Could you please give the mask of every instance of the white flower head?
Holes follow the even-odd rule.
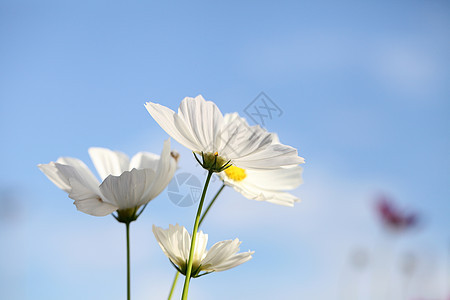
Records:
[[[155,120],[170,136],[189,149],[202,156],[203,160],[200,164],[206,169],[216,172],[222,171],[231,164],[247,169],[275,169],[280,167],[297,165],[304,162],[303,158],[299,157],[295,148],[278,143],[274,143],[275,135],[268,132],[259,126],[249,126],[237,113],[228,115],[224,117],[217,106],[212,101],[207,101],[200,95],[194,98],[186,97],[181,103],[177,114],[167,107],[148,101],[145,106]]]
[[[251,259],[255,251],[251,251],[238,253],[241,242],[238,239],[222,241],[215,244],[208,250],[206,250],[208,235],[199,230],[196,237],[191,277],[198,277],[213,272],[224,271],[235,267]],[[185,276],[188,262],[191,243],[191,236],[184,226],[177,225],[169,225],[169,229],[164,229],[153,225],[153,232],[158,243],[163,251],[180,273]]]
[[[164,144],[161,156],[145,152],[138,152],[131,160],[123,153],[103,148],[90,148],[89,153],[102,181],[101,183],[81,160],[75,158],[63,157],[54,162],[38,165],[41,171],[57,186],[69,194],[78,210],[94,216],[105,216],[117,210],[119,222],[127,222],[134,221],[137,217],[137,210],[161,193],[171,180],[177,167],[177,161],[178,153],[170,151],[170,140],[166,140]]]

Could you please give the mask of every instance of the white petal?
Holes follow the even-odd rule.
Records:
[[[152,153],[144,152],[140,152],[138,153],[132,157],[130,164],[130,169],[136,168],[137,169],[151,169],[155,171],[156,171],[160,157],[161,156]]]
[[[95,177],[92,173],[82,161],[74,158],[59,158],[55,164],[59,174],[60,174],[61,178],[64,178],[70,187],[69,179],[74,178],[78,180],[82,184],[91,190],[95,193],[99,192],[98,188],[99,184],[98,180]]]
[[[193,151],[202,151],[201,146],[196,138],[192,134],[188,126],[175,112],[168,108],[159,104],[148,102],[144,105],[150,114],[161,127],[164,130],[172,137],[181,144],[189,149]]]
[[[72,167],[76,170],[76,174],[75,178],[77,178],[78,179],[80,183],[86,184],[90,187],[89,188],[93,190],[98,191],[99,182],[98,180],[91,171],[86,165],[85,163],[78,159],[69,157],[61,157],[55,162],[62,165],[67,165]],[[66,175],[70,177],[72,176],[70,175]]]
[[[68,193],[70,192],[71,188],[67,177],[61,176],[61,175],[56,167],[54,162],[51,162],[47,164],[39,164],[38,166],[39,168],[47,177],[50,180],[58,187]]]
[[[230,240],[219,242],[213,245],[207,254],[203,261],[204,271],[223,271],[237,266],[249,260],[254,252],[249,252],[236,254],[239,250],[239,246],[241,242],[237,239],[233,240]]]
[[[206,248],[208,239],[208,235],[203,233],[203,231],[199,231],[196,236],[196,240],[194,252],[194,262],[197,262],[198,265],[203,260],[206,255]]]
[[[177,168],[177,161],[171,155],[170,144],[170,140],[166,140],[164,143],[163,149],[160,157],[155,168],[156,176],[154,181],[146,192],[145,197],[149,199],[149,201],[159,195],[167,186],[172,179],[175,172]]]
[[[167,234],[163,228],[153,225],[152,228],[152,230],[156,239],[164,253],[166,253],[166,246],[168,242],[167,235]]]
[[[180,269],[185,269],[189,255],[191,243],[191,236],[184,227],[177,224],[174,226],[169,224],[169,228],[165,230],[153,225],[153,232],[160,246],[165,254],[172,262],[180,267]],[[209,236],[201,231],[197,233],[196,244],[194,251],[193,262],[193,267],[198,267],[206,254],[206,246]]]
[[[61,177],[66,179],[70,188],[68,192],[71,199],[75,200],[74,204],[77,206],[77,209],[85,213],[95,216],[104,216],[114,211],[118,208],[110,203],[101,193],[98,186],[98,181],[82,162],[76,159],[65,159],[59,159],[58,161],[72,164],[70,165],[55,163],[54,165]]]
[[[39,165],[40,169],[46,174],[48,178],[52,181],[59,187],[68,193],[69,193],[69,197],[73,199],[77,209],[85,213],[95,216],[104,216],[111,213],[117,209],[117,207],[109,203],[101,194],[98,186],[99,182],[83,162],[77,159],[64,157],[66,158],[59,158],[56,163],[52,163],[45,165]]]
[[[231,257],[226,261],[220,264],[215,266],[215,270],[216,272],[223,271],[233,268],[251,259],[253,254],[254,254],[254,251],[251,251],[247,252],[239,253]]]
[[[89,149],[89,153],[92,160],[96,169],[99,174],[101,179],[104,180],[107,176],[111,175],[118,176],[124,172],[129,170],[129,159],[127,155],[121,152],[117,151],[113,151],[109,149],[103,148],[94,147]]]
[[[248,199],[260,201],[264,201],[280,205],[293,207],[294,203],[301,200],[293,195],[284,191],[268,190],[261,187],[257,187],[251,184],[245,182],[247,178],[242,181],[238,182],[233,181],[228,179],[229,178],[224,178],[225,184],[234,188],[238,192]]]
[[[178,265],[181,269],[185,268],[185,267],[189,253],[189,248],[186,252],[186,245],[190,246],[190,237],[186,229],[180,225],[176,224],[175,226],[169,224],[169,229],[163,229],[154,225],[152,227],[155,237],[164,253],[174,264]]]
[[[204,260],[203,261],[203,265],[206,270],[215,270],[215,267],[225,261],[232,255],[239,251],[239,244],[237,244],[232,240],[228,240],[215,243],[208,252]]]
[[[42,172],[57,186],[66,192],[70,192],[71,189],[69,179],[71,177],[83,178],[81,182],[88,184],[90,187],[95,189],[99,184],[98,180],[95,177],[85,164],[80,160],[75,158],[65,157],[60,157],[56,162],[52,162],[48,164],[42,164],[38,165]],[[68,168],[67,172],[61,173],[61,171],[57,168],[56,164],[67,165],[72,167],[73,169]]]
[[[220,138],[223,142],[220,149],[219,154],[224,156],[229,159],[233,159],[243,157],[250,155],[254,152],[265,148],[272,144],[272,134],[266,131],[259,126],[249,126],[245,119],[240,117],[236,112],[232,114],[227,114],[224,119],[224,127],[220,134]]]
[[[105,216],[112,213],[118,209],[118,207],[107,202],[103,200],[101,196],[89,189],[74,178],[70,178],[70,182],[72,189],[70,193],[69,192],[69,197],[75,200],[74,203],[78,210],[90,215],[97,216]]]
[[[195,137],[198,142],[202,147],[202,149],[197,149],[206,152],[214,152],[218,150],[218,147],[216,139],[218,136],[218,132],[222,129],[223,123],[223,116],[218,107],[212,101],[207,101],[200,95],[194,98],[187,97],[183,99],[180,105],[178,115],[184,121],[193,137]]]
[[[248,189],[244,189],[239,192],[249,199],[253,200],[262,201],[284,206],[293,207],[295,202],[299,202],[300,200],[299,198],[289,193],[285,192],[275,191],[277,192],[267,191],[263,191],[258,193],[254,190]]]
[[[276,133],[272,133],[272,137],[273,143],[280,143],[280,141],[278,135]]]
[[[289,190],[297,188],[303,181],[302,178],[302,173],[303,169],[299,166],[283,168],[268,170],[246,170],[247,176],[245,179],[246,182],[266,190]]]
[[[246,120],[235,113],[225,115],[224,120],[224,128],[221,134],[221,140],[227,140],[226,144],[222,145],[221,154],[230,159],[237,166],[246,169],[274,169],[285,166],[294,166],[304,162],[304,159],[298,156],[296,149],[279,143],[278,136],[265,130],[258,125],[254,126],[249,126]]]
[[[296,149],[286,145],[278,144],[272,144],[267,147],[244,157],[241,157],[233,160],[233,163],[237,166],[241,168],[248,169],[275,169],[281,167],[291,167],[300,164],[304,163],[304,159],[298,156]]]
[[[158,243],[160,244],[160,246],[164,253],[166,253],[166,246],[168,242],[167,234],[165,230],[160,227],[153,225],[152,228],[152,230]]]
[[[138,207],[148,202],[144,198],[144,194],[155,177],[154,171],[149,169],[140,170],[135,169],[123,172],[120,176],[109,175],[100,186],[100,190],[103,195],[114,204],[121,209],[133,208]]]
[[[178,253],[174,253],[173,251],[174,249],[173,244],[171,244],[169,239],[167,230],[165,230],[161,228],[154,225],[153,224],[152,230],[158,243],[160,247],[163,251],[164,253],[174,264],[179,265],[182,261]]]
[[[191,243],[191,236],[188,232],[186,228],[184,226],[180,226],[176,223],[176,227],[171,227],[175,229],[177,233],[176,238],[177,236],[177,242],[178,248],[182,258],[183,258],[185,265],[186,263],[187,265],[189,256]]]

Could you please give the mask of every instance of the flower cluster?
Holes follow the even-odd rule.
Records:
[[[198,229],[207,213],[225,186],[229,186],[249,199],[264,201],[291,207],[299,198],[288,192],[302,184],[302,168],[298,165],[304,163],[304,159],[299,156],[295,148],[282,144],[276,134],[267,131],[259,126],[250,126],[245,119],[234,113],[223,115],[215,104],[199,95],[194,98],[188,97],[182,100],[177,113],[166,107],[149,101],[145,106],[152,117],[171,137],[192,151],[196,160],[208,173],[194,223],[192,234],[184,227],[177,224],[165,229],[153,225],[153,233],[159,245],[177,271],[185,276],[182,299],[187,299],[190,280],[213,272],[224,271],[235,267],[251,259],[254,251],[239,252],[241,242],[237,239],[218,242],[207,250],[208,235]],[[123,153],[103,148],[90,148],[89,153],[101,180],[100,182],[83,162],[75,158],[63,157],[54,162],[38,165],[42,172],[58,187],[65,191],[73,201],[79,211],[95,216],[105,216],[111,213],[118,221],[126,224],[127,248],[127,298],[130,299],[130,274],[129,225],[138,218],[148,203],[155,198],[166,188],[176,171],[179,155],[170,149],[170,140],[166,140],[160,156],[151,153],[141,152],[130,159]],[[202,213],[203,204],[210,179],[215,173],[223,182],[222,187],[211,201],[207,209]],[[176,283],[175,278],[169,298]]]

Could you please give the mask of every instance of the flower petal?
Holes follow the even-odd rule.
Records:
[[[75,158],[65,157],[61,157],[56,162],[51,162],[48,164],[39,164],[38,166],[43,173],[57,186],[68,193],[70,192],[71,188],[69,181],[69,178],[72,177],[82,178],[82,182],[88,184],[91,188],[95,189],[99,184],[98,180],[95,177],[85,164],[80,160]],[[56,165],[57,164],[67,165],[73,167],[63,171],[66,172],[61,172]]]
[[[99,191],[98,190],[99,182],[89,170],[82,167],[84,163],[74,158],[72,163],[73,164],[59,163],[64,161],[59,158],[56,164],[55,162],[55,166],[63,178],[66,178],[69,183],[70,178],[74,178],[87,187],[95,192]],[[73,162],[77,162],[80,164],[74,164]]]
[[[129,159],[127,155],[121,152],[117,151],[113,151],[106,148],[93,147],[89,149],[89,153],[92,160],[96,169],[100,176],[101,180],[103,180],[110,175],[119,176],[125,171],[129,171]]]
[[[167,186],[172,179],[175,172],[177,168],[177,163],[176,159],[172,157],[171,153],[170,144],[170,138],[164,142],[163,149],[160,156],[155,169],[156,176],[154,181],[146,192],[145,197],[149,199],[148,201],[152,200],[162,192]]]
[[[192,134],[188,126],[175,112],[168,108],[159,104],[148,102],[145,105],[145,106],[149,113],[160,126],[164,130],[172,137],[181,144],[191,150],[196,151],[202,151],[201,146],[196,138]]]
[[[232,255],[239,251],[239,243],[237,244],[232,240],[228,240],[224,241],[221,241],[214,244],[208,252],[204,260],[203,261],[203,265],[206,270],[215,270],[215,267],[225,261]]]
[[[154,225],[153,224],[152,229],[152,230],[157,241],[160,247],[163,251],[166,256],[175,264],[179,266],[182,261],[180,258],[180,254],[178,253],[174,253],[174,248],[170,241],[168,234],[168,231]]]
[[[56,163],[52,162],[45,165],[39,165],[39,167],[49,179],[62,189],[68,193],[70,198],[73,199],[77,209],[85,213],[95,216],[104,216],[117,210],[117,207],[109,203],[108,200],[103,197],[99,189],[99,182],[92,173],[82,161],[78,159],[66,157],[58,159]]]
[[[269,146],[272,142],[272,134],[266,131],[259,126],[249,126],[245,119],[241,117],[236,113],[234,113],[225,115],[224,120],[224,125],[222,130],[220,133],[220,138],[223,142],[219,151],[219,154],[229,159],[233,159],[249,155],[258,150]]]
[[[130,169],[136,168],[137,169],[151,169],[155,171],[156,171],[160,157],[159,155],[147,152],[140,152],[135,155],[132,158],[130,162]]]
[[[245,119],[241,117],[236,113],[226,114],[224,118],[224,128],[221,133],[221,139],[228,141],[222,147],[220,155],[223,155],[229,159],[237,166],[246,169],[274,169],[285,166],[294,166],[304,162],[304,159],[298,156],[296,149],[279,143],[278,136],[265,130],[258,125],[250,126]]]
[[[220,271],[224,271],[235,267],[251,259],[253,254],[254,254],[254,251],[249,251],[247,252],[239,253],[231,257],[227,260],[220,264],[215,266],[214,271],[218,272]]]
[[[69,198],[76,200],[74,202],[78,210],[90,215],[97,216],[105,216],[112,213],[118,209],[118,207],[103,200],[101,196],[91,190],[84,185],[79,182],[76,178],[71,178],[69,179],[72,189],[69,194]]]
[[[97,192],[99,184],[100,184],[98,180],[84,162],[76,158],[66,157],[61,157],[55,162],[62,165],[67,165],[72,167],[76,170],[75,175],[71,175],[70,169],[65,169],[64,172],[70,172],[65,175],[67,178],[74,177],[78,179],[80,183],[86,184],[91,189]]]
[[[125,209],[138,207],[149,202],[143,197],[148,187],[155,178],[155,172],[150,169],[136,170],[138,169],[133,169],[130,171],[125,171],[119,176],[109,175],[100,186],[100,190],[103,195],[120,209]]]
[[[61,177],[65,179],[70,187],[68,191],[69,197],[75,201],[74,203],[77,207],[77,209],[85,213],[95,216],[103,216],[113,212],[118,208],[111,204],[101,193],[98,186],[98,181],[81,160],[70,158],[62,158],[57,160],[68,164],[55,163],[54,165]]]
[[[300,201],[300,199],[293,195],[289,193],[283,191],[271,190],[265,189],[260,186],[254,186],[253,184],[246,182],[247,178],[241,182],[237,182],[229,179],[224,176],[224,183],[234,189],[248,199],[260,201],[264,201],[280,205],[293,207],[294,203]]]
[[[203,231],[199,231],[196,236],[196,240],[194,252],[194,262],[197,262],[198,265],[205,258],[206,254],[206,248],[208,240],[208,235],[203,233]],[[189,247],[190,249],[190,244]]]
[[[208,252],[203,262],[203,271],[223,271],[237,266],[251,259],[254,252],[237,253],[239,250],[239,245],[242,243],[237,239],[233,240],[222,241],[214,244]]]
[[[51,162],[47,164],[39,164],[38,166],[39,168],[47,177],[50,180],[58,187],[64,191],[68,193],[69,193],[71,189],[70,184],[67,178],[61,175],[61,174],[56,167],[54,162]]]
[[[198,142],[202,147],[201,149],[191,149],[194,150],[200,150],[204,152],[214,152],[218,150],[217,140],[219,131],[220,131],[223,125],[223,116],[216,104],[210,101],[206,101],[200,94],[194,98],[187,97],[183,99],[180,105],[178,113],[179,117],[187,124],[193,137],[195,137]]]
[[[182,258],[183,258],[183,263],[186,264],[188,263],[189,254],[190,252],[191,240],[191,236],[188,232],[186,228],[177,224],[175,225],[177,226],[172,226],[172,230],[176,230],[177,234],[173,236],[177,238],[177,245]],[[172,225],[169,225],[169,229],[170,227]]]
[[[246,169],[275,169],[281,167],[291,167],[300,164],[304,163],[304,159],[298,156],[297,150],[294,148],[286,145],[280,144],[272,144],[267,147],[251,154],[247,156],[241,157],[233,160],[233,163],[237,166]]]
[[[186,229],[178,224],[174,226],[170,224],[168,229],[164,229],[153,225],[152,229],[156,239],[159,245],[165,254],[171,261],[182,269],[186,268],[187,259],[189,254],[186,250],[186,241],[190,248],[190,237]]]
[[[255,186],[265,190],[272,190],[276,191],[287,190],[295,189],[303,182],[302,177],[303,168],[299,166],[295,166],[293,167],[281,168],[277,169],[267,170],[247,170],[247,176],[245,179],[246,183],[249,183]]]

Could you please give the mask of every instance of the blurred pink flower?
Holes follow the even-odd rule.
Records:
[[[393,201],[382,195],[377,202],[377,211],[384,225],[388,228],[395,231],[402,231],[413,227],[417,225],[418,221],[418,215],[415,213],[409,213],[402,211],[394,205]]]

